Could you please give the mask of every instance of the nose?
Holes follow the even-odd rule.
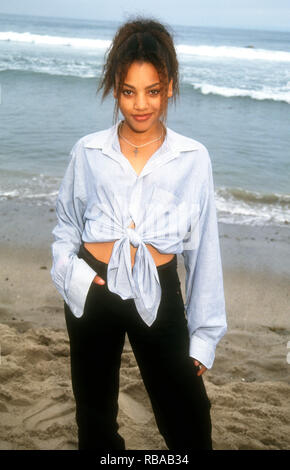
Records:
[[[135,99],[134,106],[135,109],[141,111],[146,110],[148,105],[147,104],[147,100],[146,95],[142,94],[137,94]]]

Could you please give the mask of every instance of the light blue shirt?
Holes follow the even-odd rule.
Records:
[[[145,323],[151,326],[156,317],[161,297],[161,290],[158,273],[154,260],[145,244],[150,244],[161,253],[183,255],[186,272],[185,285],[186,300],[185,306],[190,342],[189,355],[197,359],[208,368],[212,368],[216,345],[227,330],[222,270],[211,161],[206,147],[197,141],[179,134],[168,128],[164,142],[150,158],[139,175],[121,151],[117,131],[118,123],[109,129],[87,135],[78,140],[71,150],[70,160],[60,187],[56,207],[58,223],[52,232],[55,240],[52,246],[53,263],[51,274],[56,287],[76,317],[82,317],[89,287],[97,273],[82,259],[76,256],[82,242],[106,242],[115,240],[107,271],[107,285],[109,290],[124,299],[134,299],[137,310]],[[133,270],[131,266],[130,243],[137,248]],[[134,221],[135,229],[128,228]]]

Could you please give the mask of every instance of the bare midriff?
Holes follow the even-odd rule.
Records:
[[[98,260],[108,264],[110,259],[115,241],[111,241],[107,242],[99,242],[89,243],[85,242],[84,245],[87,250]],[[156,266],[159,266],[163,264],[167,263],[173,259],[174,254],[162,254],[150,244],[145,244],[153,258]],[[133,268],[135,260],[135,255],[137,250],[138,249],[131,244],[130,243],[131,265]],[[130,228],[134,228],[134,224],[130,224]]]

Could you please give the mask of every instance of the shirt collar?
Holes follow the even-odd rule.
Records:
[[[112,153],[120,152],[119,137],[118,139],[117,130],[121,120],[110,128],[104,131],[94,133],[89,135],[83,145],[88,148],[100,149],[104,153],[112,157]],[[197,150],[200,146],[198,142],[193,139],[184,136],[174,131],[167,127],[167,132],[166,137],[160,149],[159,155],[170,152],[176,154],[176,157],[180,152]]]

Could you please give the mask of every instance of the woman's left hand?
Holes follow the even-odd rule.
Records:
[[[202,364],[198,361],[194,359],[194,365],[198,367],[199,367],[199,369],[197,373],[198,376],[202,375],[203,373],[207,371],[207,368]]]

